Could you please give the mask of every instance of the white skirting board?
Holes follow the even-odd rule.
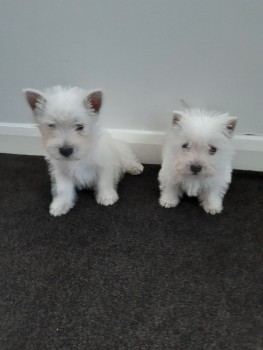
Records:
[[[39,132],[37,128],[34,124],[0,123],[0,153],[22,154],[29,155],[44,155],[44,153]],[[129,143],[132,148],[142,162],[146,164],[161,164],[161,146],[163,142],[164,132],[139,130],[115,129],[109,129],[109,131],[115,139],[116,138],[121,139]],[[236,151],[233,163],[233,168],[238,169],[258,171],[263,171],[263,135],[244,135],[238,134],[234,136],[233,145]]]

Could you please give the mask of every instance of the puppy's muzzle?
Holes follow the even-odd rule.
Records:
[[[194,164],[190,166],[190,169],[193,174],[196,175],[202,170],[202,166],[201,166],[197,164]]]
[[[59,148],[59,150],[60,154],[64,156],[65,157],[69,157],[73,152],[73,148],[71,147],[63,147]]]

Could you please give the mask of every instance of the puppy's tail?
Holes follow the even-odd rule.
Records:
[[[190,109],[192,108],[187,102],[182,99],[180,99],[180,101],[183,107],[189,110]]]

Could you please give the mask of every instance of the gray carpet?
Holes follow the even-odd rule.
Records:
[[[196,199],[185,198],[176,209],[163,209],[158,204],[157,174],[160,167],[147,165],[143,174],[137,177],[126,175],[119,187],[120,201],[112,207],[103,207],[96,204],[92,190],[80,192],[77,206],[64,217],[54,218],[49,215],[48,208],[51,198],[47,167],[42,157],[9,155],[1,154],[0,159],[0,213],[1,217],[0,250],[0,350],[45,349],[108,349],[190,350],[219,349],[258,350],[263,348],[263,231],[262,227],[263,207],[263,177],[261,173],[245,172],[235,172],[231,187],[225,198],[223,215],[209,216],[198,205]]]

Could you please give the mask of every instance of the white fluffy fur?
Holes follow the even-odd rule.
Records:
[[[197,196],[201,205],[207,213],[214,214],[221,212],[223,198],[231,181],[233,149],[230,142],[236,123],[237,118],[224,114],[197,109],[190,108],[183,111],[174,112],[173,125],[172,129],[167,135],[166,141],[163,148],[163,160],[161,169],[159,175],[159,180],[161,193],[160,198],[160,204],[165,208],[175,207],[179,202],[184,192],[189,196]],[[196,174],[191,170],[191,166],[197,166],[201,167],[201,171]],[[211,153],[216,147],[216,151],[213,155]]]
[[[28,102],[32,109],[42,136],[44,147],[47,153],[46,158],[49,164],[52,183],[53,200],[50,206],[50,214],[54,216],[65,214],[74,206],[76,199],[76,189],[95,188],[97,203],[104,205],[111,205],[119,199],[116,189],[119,180],[125,172],[135,175],[143,172],[143,167],[132,152],[124,142],[113,140],[107,132],[101,127],[98,115],[101,103],[101,92],[97,91],[89,93],[79,88],[66,88],[58,86],[42,92],[26,88],[25,92]],[[74,148],[72,154],[67,157],[63,156],[59,149],[64,147]],[[83,126],[83,130],[77,130],[79,125]]]

